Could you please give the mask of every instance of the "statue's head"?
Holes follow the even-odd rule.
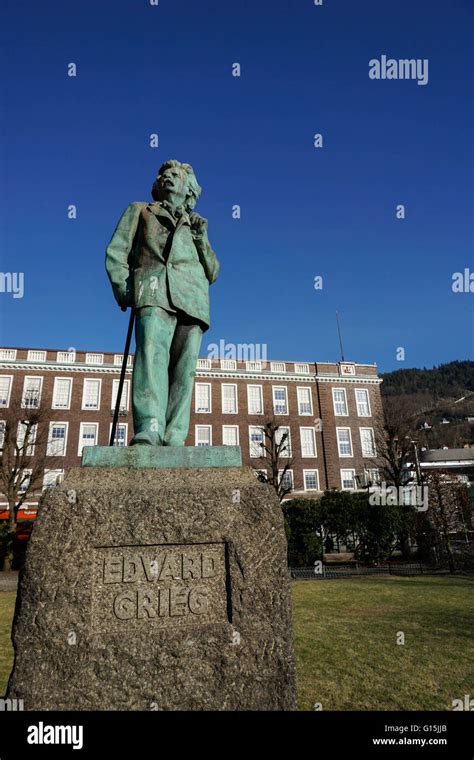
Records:
[[[191,211],[194,207],[201,193],[201,188],[198,183],[191,165],[187,163],[182,163],[176,160],[167,160],[160,168],[152,188],[152,196],[155,201],[167,200],[174,206],[184,205],[187,212]]]

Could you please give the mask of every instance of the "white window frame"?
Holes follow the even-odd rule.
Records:
[[[38,424],[36,423],[31,426],[32,435],[29,444],[24,454],[24,455],[29,457],[34,456],[35,452],[36,444],[38,429]],[[16,442],[19,448],[22,449],[24,442],[24,436],[22,442],[19,437],[19,431],[22,424],[22,420],[18,421],[16,436]],[[20,440],[22,445],[20,447]]]
[[[102,378],[84,378],[82,396],[81,409],[87,411],[95,411],[100,410],[101,399],[102,385]],[[86,400],[86,389],[87,383],[99,383],[98,397],[97,402],[97,406],[86,406],[85,402]]]
[[[368,482],[371,481],[373,485],[380,485],[381,481],[380,469],[371,467],[364,466],[364,472],[365,484],[368,485]],[[371,476],[375,473],[375,477]]]
[[[94,445],[94,446],[98,445],[99,431],[99,422],[81,422],[80,425],[79,435],[78,450],[78,456],[82,456],[82,452],[84,447]],[[83,431],[85,426],[94,426],[96,431],[95,438],[95,443],[93,444],[86,442],[83,443],[82,438],[83,440]]]
[[[362,457],[367,458],[374,458],[377,456],[375,438],[374,427],[360,427],[359,430]],[[373,446],[372,453],[364,453],[363,431],[371,431],[371,439]]]
[[[265,438],[264,429],[262,426],[254,425],[249,425],[248,435],[249,445],[249,454],[250,458],[266,458],[266,453],[263,448],[259,446],[259,454],[252,453],[254,444],[251,438],[253,430],[259,430],[262,434],[262,443],[265,444]]]
[[[24,475],[27,474],[28,478],[26,484],[26,486],[20,487],[18,493],[23,494],[28,493],[31,484],[32,468],[22,468],[22,470],[17,473],[17,477],[15,480],[15,487],[18,479],[23,480]]]
[[[195,424],[195,446],[206,448],[212,446],[212,425],[207,425]],[[198,429],[205,429],[209,431],[209,443],[203,445],[198,442]]]
[[[129,410],[130,382],[130,378],[126,378],[124,381],[124,385],[122,390],[121,403],[120,410],[128,412]],[[111,410],[114,410],[117,397],[120,380],[120,378],[114,378],[112,383],[111,404]]]
[[[0,449],[2,449],[4,445],[6,423],[6,420],[4,419],[0,419]]]
[[[280,457],[285,459],[292,458],[293,454],[291,436],[291,430],[290,426],[279,426],[275,433],[275,442],[278,446],[284,434],[287,433],[287,438],[285,443],[286,449],[280,452]]]
[[[235,359],[221,359],[220,364],[220,368],[223,370],[229,371],[233,371],[237,370],[237,363]]]
[[[297,397],[298,415],[301,416],[313,416],[313,406],[311,388],[308,384],[308,386],[300,386],[296,388],[297,393]],[[304,404],[308,403],[306,401],[302,401],[300,397],[300,391],[304,391],[304,392],[309,394],[309,398],[310,410],[309,412],[302,412],[300,409],[300,405],[304,403]]]
[[[287,386],[272,386],[272,397],[273,411],[275,415],[280,416],[289,416],[288,390]],[[283,390],[285,394],[285,401],[286,411],[282,412],[276,410],[276,405],[277,403],[275,397],[275,392]],[[280,400],[278,403],[279,404],[283,403]]]
[[[345,417],[349,416],[348,404],[347,399],[347,393],[346,388],[342,387],[333,387],[332,392],[333,406],[334,416],[339,417]],[[343,392],[344,400],[345,412],[343,413],[338,412],[337,409],[336,404],[340,404],[341,402],[337,402],[335,396],[336,391],[337,393]]]
[[[349,427],[336,427],[337,442],[338,448],[338,454],[340,458],[353,458],[353,446],[351,428]],[[348,431],[349,435],[350,453],[348,454],[341,453],[341,446],[340,433],[343,431]],[[346,441],[344,441],[343,444],[346,444]]]
[[[247,384],[247,407],[249,415],[263,415],[264,413],[263,387],[262,385]],[[259,388],[259,398],[261,407],[261,411],[257,412],[251,411],[250,400],[250,388]]]
[[[21,408],[36,409],[40,407],[42,395],[43,383],[43,376],[36,376],[28,375],[24,377],[24,380],[21,401]],[[27,381],[29,380],[39,380],[38,402],[35,406],[30,406],[26,404],[26,399]]]
[[[197,361],[197,369],[211,369],[212,367],[211,361],[210,359],[202,358],[198,358]]]
[[[293,492],[295,488],[294,481],[294,476],[293,469],[288,468],[284,473],[286,477],[290,476],[291,482],[291,490],[290,488],[289,494]],[[279,468],[278,473],[278,484],[281,485],[284,470]]]
[[[239,426],[237,425],[222,425],[222,445],[234,445],[238,446],[239,444]],[[224,438],[224,431],[227,429],[231,429],[235,431],[236,431],[236,442],[232,444],[229,444],[225,443]]]
[[[270,362],[270,370],[271,372],[280,373],[286,373],[286,363],[284,362]]]
[[[304,458],[317,458],[317,447],[315,431],[314,427],[304,426],[300,426],[300,435],[301,457]],[[311,433],[313,445],[314,454],[305,454],[304,452],[303,431],[310,431]]]
[[[195,398],[195,413],[200,414],[212,414],[212,387],[211,383],[196,382],[194,394]],[[205,387],[208,389],[208,409],[198,408],[198,388]]]
[[[295,374],[303,374],[307,375],[310,374],[309,368],[309,364],[305,363],[296,363],[295,362],[294,367]]]
[[[304,491],[320,491],[320,489],[319,470],[314,468],[310,469],[303,469],[303,477]],[[308,488],[306,482],[306,474],[308,473],[316,473],[317,488]]]
[[[238,387],[236,383],[221,383],[221,406],[223,414],[238,414]],[[235,407],[234,411],[230,412],[224,409],[224,387],[234,387],[235,403]]]
[[[49,456],[66,456],[67,448],[68,433],[69,423],[65,421],[54,420],[49,423],[48,436],[46,455]],[[57,426],[64,426],[65,430],[63,445],[63,453],[58,453],[53,450],[54,445],[52,437],[52,429]]]
[[[370,397],[369,390],[364,388],[354,388],[354,395],[356,404],[357,414],[358,417],[368,418],[372,417],[370,401]],[[366,394],[368,414],[361,414],[359,410],[359,405],[360,403],[357,398],[357,392],[362,392]]]
[[[0,408],[8,408],[10,405],[11,395],[13,383],[13,375],[5,375],[1,374],[0,379],[5,379],[5,378],[9,380],[6,402],[5,404],[0,404]]]
[[[53,488],[57,485],[62,482],[62,480],[53,484],[48,485],[46,484],[48,473],[56,473],[56,478],[64,478],[64,469],[56,468],[45,468],[43,478],[42,490],[43,492],[51,488]]]
[[[56,409],[63,410],[71,408],[72,392],[73,384],[73,377],[65,377],[57,376],[54,378],[54,382],[52,398],[52,409]],[[57,386],[60,381],[69,381],[69,389],[68,402],[67,406],[58,406],[55,401]]]
[[[126,422],[122,422],[118,421],[117,426],[116,433],[119,427],[125,429],[125,442],[123,447],[121,446],[117,446],[114,442],[114,447],[117,448],[122,448],[127,446],[128,438],[128,423]],[[113,423],[110,423],[109,433],[108,440],[110,441],[112,430]]]
[[[351,468],[341,468],[340,470],[341,486],[341,490],[349,491],[353,491],[357,489],[357,484],[355,478],[355,469]],[[345,472],[351,472],[352,474],[353,487],[348,487],[344,486],[344,480],[343,473]]]
[[[27,357],[27,361],[32,362],[45,362],[46,360],[47,352],[42,350],[28,350]]]

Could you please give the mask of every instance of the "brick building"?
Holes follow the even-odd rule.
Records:
[[[244,463],[265,471],[265,459],[261,458],[262,424],[274,416],[281,426],[280,431],[289,433],[291,468],[288,474],[294,493],[314,495],[329,488],[353,489],[377,476],[374,470],[375,442],[375,420],[380,411],[380,382],[375,365],[339,362],[249,361],[198,359],[189,435],[185,445],[241,445]],[[82,447],[86,445],[108,445],[122,360],[120,354],[42,349],[4,348],[0,350],[0,413],[16,400],[29,407],[40,407],[47,410],[48,438],[47,455],[54,456],[55,469],[45,467],[44,488],[56,482],[69,468],[80,464]],[[116,445],[126,445],[134,435],[131,409],[131,381],[133,357],[129,357],[126,382],[122,399]],[[29,517],[38,500],[29,495],[23,516]]]

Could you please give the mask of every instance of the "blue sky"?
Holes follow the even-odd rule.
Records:
[[[321,8],[306,0],[161,0],[156,8],[146,0],[3,0],[2,33],[0,250],[2,272],[24,272],[25,290],[22,300],[0,292],[1,345],[121,351],[128,317],[116,307],[104,269],[104,251],[120,215],[131,200],[149,200],[151,183],[161,163],[171,157],[192,163],[204,192],[196,210],[209,219],[209,236],[223,268],[211,292],[211,329],[204,335],[202,356],[212,342],[268,344],[269,359],[324,360],[339,358],[335,312],[340,311],[347,360],[376,362],[383,371],[472,357],[472,294],[451,292],[452,274],[474,266],[472,259],[473,145],[472,102],[472,53],[473,3],[469,0],[325,0]],[[415,81],[369,80],[368,61],[381,56],[429,59],[429,83],[422,87]],[[160,148],[149,148],[149,134],[159,133]],[[323,133],[324,148],[313,148],[313,134]],[[395,205],[405,204],[406,219],[396,220]],[[76,204],[78,219],[67,219],[68,204]],[[230,75],[234,61],[241,64],[241,78]],[[77,64],[77,77],[66,76],[69,62]],[[232,205],[241,205],[241,220],[232,219]],[[323,276],[323,290],[314,290],[314,276]],[[405,348],[405,362],[396,361],[396,348]]]

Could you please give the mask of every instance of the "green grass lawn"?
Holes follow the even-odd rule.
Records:
[[[474,612],[474,579],[423,576],[412,578],[378,578],[296,582],[292,584],[294,607],[294,625],[297,660],[299,704],[301,709],[312,709],[319,702],[324,710],[452,710],[452,700],[474,693],[474,650],[472,637]],[[4,693],[12,662],[10,632],[15,593],[2,592],[0,596],[0,695]],[[397,645],[397,632],[405,633],[405,645]]]
[[[474,627],[474,580],[458,577],[436,577],[423,576],[411,578],[388,578],[315,581],[301,581],[293,584],[295,642],[297,658],[299,705],[301,709],[314,709],[315,703],[321,703],[323,710],[452,710],[452,700],[474,692],[474,651],[472,634]],[[397,634],[401,630],[405,635],[405,645],[396,645]]]

